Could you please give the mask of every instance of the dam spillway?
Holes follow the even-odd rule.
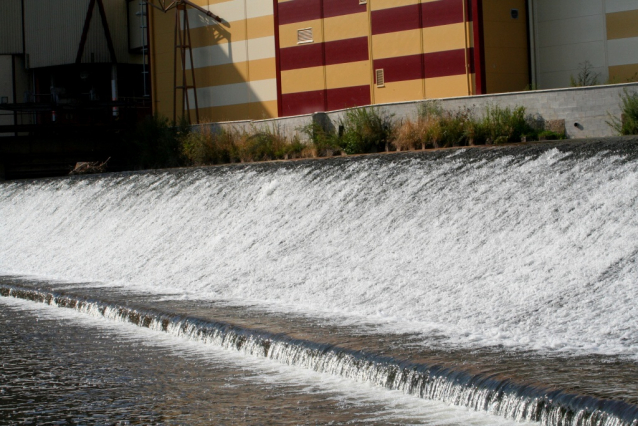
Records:
[[[563,143],[489,149],[474,149],[121,174],[5,183],[0,186],[0,289],[4,296],[20,297],[151,328],[280,362],[507,417],[551,424],[634,424],[638,418],[638,315],[636,308],[638,233],[638,146],[634,140],[603,143]]]

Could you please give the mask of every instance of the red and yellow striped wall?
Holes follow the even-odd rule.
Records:
[[[475,65],[476,59],[474,29],[473,22],[478,11],[467,0],[369,0],[363,3],[358,0],[278,0],[278,21],[280,48],[281,115],[331,110],[354,106],[422,99],[469,95],[482,92],[482,87],[476,83]],[[312,29],[312,41],[298,41],[298,31]],[[383,73],[383,85],[376,79],[378,71]]]
[[[369,51],[369,23],[367,4],[360,5],[358,0],[279,0],[278,5],[278,15],[281,91],[281,113],[285,116],[320,111],[332,110],[371,103],[371,65]],[[298,42],[298,30],[310,30],[312,34],[311,40],[306,42]]]
[[[211,121],[271,118],[375,104],[486,93],[489,86],[496,86],[510,70],[486,71],[483,47],[482,0],[272,0],[195,0],[198,4],[225,19],[221,26],[193,9],[189,12],[194,60],[186,66],[195,70],[201,117]],[[151,32],[153,91],[156,112],[172,116],[173,83],[174,17],[151,9]],[[498,42],[503,27],[496,20],[488,35]],[[498,0],[511,3],[525,0]],[[527,57],[526,45],[523,54]]]

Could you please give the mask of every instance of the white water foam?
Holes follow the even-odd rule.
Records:
[[[444,160],[370,158],[336,163],[327,162],[141,174],[6,184],[0,186],[0,271],[10,274],[29,274],[76,281],[97,281],[139,289],[260,304],[284,311],[294,309],[327,316],[342,315],[357,321],[379,320],[395,331],[421,331],[442,336],[447,343],[464,345],[502,345],[516,348],[569,353],[619,354],[638,358],[638,313],[636,306],[638,235],[638,163],[605,152],[579,159],[555,149],[533,156],[496,155],[477,161],[462,153]]]

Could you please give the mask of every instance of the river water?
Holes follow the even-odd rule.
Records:
[[[98,370],[111,347],[135,346],[132,357],[112,357],[114,370],[130,371],[130,378],[143,388],[138,400],[120,414],[118,403],[95,412],[107,419],[132,419],[143,411],[151,422],[197,423],[209,416],[217,422],[235,423],[238,407],[250,407],[252,385],[230,395],[229,407],[198,400],[205,392],[224,393],[210,382],[225,382],[228,364],[254,367],[246,380],[254,383],[255,410],[248,410],[246,423],[374,423],[461,424],[515,420],[557,424],[638,425],[638,315],[636,308],[638,233],[638,146],[632,139],[611,142],[547,144],[509,148],[464,150],[124,174],[4,183],[0,188],[0,281],[3,321],[10,321],[2,337],[17,359],[41,359],[19,335],[91,336],[97,320],[108,344],[95,347],[87,336],[77,351],[69,339],[51,339],[43,345],[65,355],[71,377],[76,362]],[[95,391],[56,411],[52,417],[95,410],[96,401],[125,399],[125,386]],[[191,417],[170,408],[171,417],[148,401],[162,401],[155,387],[145,385],[151,376],[176,386],[175,406],[190,406]],[[158,373],[182,362],[183,378],[165,379]],[[331,382],[307,393],[306,373]],[[308,393],[303,419],[288,402]],[[21,395],[3,396],[1,410],[29,414],[10,405]],[[305,371],[303,380],[292,382],[271,370],[285,368],[284,377]],[[270,385],[281,395],[281,406],[265,397]],[[16,378],[35,375],[26,368],[10,367]],[[204,354],[192,357],[184,341]],[[198,388],[191,377],[207,377]],[[73,319],[49,319],[64,312]],[[142,346],[153,355],[138,355]]]
[[[0,317],[2,366],[0,392],[0,423],[5,424],[230,424],[343,424],[508,425],[512,422],[440,403],[425,401],[305,370],[234,354],[157,333],[124,326],[53,308],[34,307],[32,303],[0,299]]]

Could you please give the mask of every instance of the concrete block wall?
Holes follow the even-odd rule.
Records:
[[[546,121],[555,120],[565,120],[567,138],[585,138],[615,136],[614,131],[607,123],[610,116],[621,118],[621,96],[624,91],[638,93],[638,83],[624,84],[545,90],[451,98],[437,100],[443,109],[450,110],[469,109],[480,116],[488,106],[508,107],[512,108],[523,106],[528,114]],[[314,121],[329,129],[336,129],[343,118],[346,110],[336,111],[257,121],[243,121],[207,124],[214,129],[229,128],[252,133],[269,129],[274,129],[289,137],[297,137],[301,140],[307,140],[307,136],[300,130]],[[414,101],[371,106],[371,108],[381,109],[393,115],[396,120],[408,118],[416,119],[419,103],[433,101]]]

